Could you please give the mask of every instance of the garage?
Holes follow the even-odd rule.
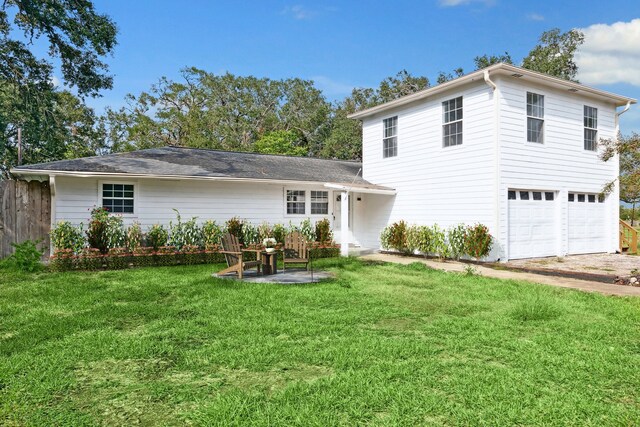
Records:
[[[557,192],[549,191],[525,190],[508,190],[509,259],[515,259],[552,256],[557,255],[559,229],[557,209]]]
[[[568,254],[583,254],[590,253],[607,252],[607,247],[606,212],[604,198],[595,194],[570,192],[568,196]]]

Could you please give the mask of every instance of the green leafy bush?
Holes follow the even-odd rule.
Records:
[[[161,224],[156,224],[151,227],[147,233],[146,238],[147,245],[153,248],[154,252],[158,251],[160,247],[166,246],[168,242],[168,232]]]
[[[80,253],[86,243],[83,230],[83,225],[81,224],[77,227],[73,226],[69,221],[60,221],[55,226],[50,233],[51,242],[55,250],[70,250],[74,253]]]
[[[182,222],[181,215],[177,209],[173,209],[176,213],[176,222],[170,221],[169,226],[170,231],[169,236],[169,241],[171,245],[176,247],[179,251],[183,246],[188,245],[202,246],[202,233],[199,226],[197,224],[197,220],[196,216],[185,222]]]
[[[273,238],[272,229],[268,222],[262,222],[258,227],[258,236],[259,234],[258,240],[261,241],[268,238]]]
[[[6,261],[6,265],[22,272],[34,272],[39,270],[42,268],[41,259],[44,251],[36,247],[41,241],[35,241],[27,240],[19,244],[11,243],[15,250],[13,254],[10,255]]]
[[[446,239],[446,235],[444,230],[440,228],[436,223],[431,228],[431,248],[430,252],[437,256],[442,260],[447,259],[450,255],[450,250]]]
[[[401,252],[408,252],[407,241],[407,225],[404,220],[394,223],[390,226],[390,233],[388,242],[390,247],[397,250]]]
[[[312,224],[310,219],[308,218],[307,218],[302,221],[301,222],[299,226],[299,230],[302,235],[308,242],[312,242],[316,240],[316,235],[315,228]]]
[[[319,242],[327,243],[333,241],[333,235],[329,219],[325,218],[324,219],[317,221],[315,225],[315,240]]]
[[[275,224],[272,229],[272,237],[276,239],[277,242],[281,244],[284,243],[286,234],[286,228],[281,224]]]
[[[447,238],[450,252],[450,256],[454,259],[459,260],[462,255],[465,255],[465,243],[466,239],[467,227],[463,224],[459,224],[451,227],[447,230]]]
[[[466,254],[479,260],[489,254],[493,243],[493,239],[487,227],[482,224],[475,224],[475,225],[467,227],[465,239],[465,250]]]
[[[202,238],[203,244],[205,248],[210,248],[220,244],[221,239],[223,234],[223,229],[216,222],[212,220],[208,220],[203,224],[201,229],[202,233]]]
[[[140,223],[136,221],[132,225],[127,228],[126,233],[126,247],[132,252],[136,250],[136,249],[142,245],[143,235]]]
[[[243,220],[237,217],[233,217],[226,221],[226,231],[232,235],[238,238],[242,244],[243,235],[242,231],[244,224]]]
[[[433,252],[432,235],[432,229],[427,226],[413,226],[408,228],[407,233],[408,246],[414,250],[417,250],[421,253],[426,257],[428,255]]]
[[[109,244],[107,234],[108,211],[100,206],[91,210],[91,217],[88,228],[86,232],[89,246],[93,248],[99,249],[102,254],[106,254],[109,248]]]
[[[241,242],[245,245],[254,245],[260,243],[259,232],[258,228],[254,226],[250,223],[247,222],[243,224],[242,231],[242,237]]]

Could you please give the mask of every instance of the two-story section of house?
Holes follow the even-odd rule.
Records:
[[[497,260],[617,251],[618,247],[618,221],[619,195],[617,186],[607,195],[601,194],[604,186],[618,178],[618,158],[604,162],[599,158],[598,140],[617,137],[619,116],[636,100],[582,85],[501,63],[411,95],[350,115],[363,123],[363,178],[368,182],[395,189],[395,197],[368,197],[366,214],[360,227],[362,240],[371,244],[383,226],[399,220],[425,225],[438,224],[445,227],[461,223],[481,223],[488,226],[495,240],[490,259]]]

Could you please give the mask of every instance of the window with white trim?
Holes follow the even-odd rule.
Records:
[[[110,183],[102,183],[102,207],[111,213],[117,213],[134,214],[134,184]]]
[[[383,120],[383,126],[384,130],[383,137],[383,158],[393,157],[397,156],[397,129],[398,117],[394,116]]]
[[[304,190],[286,190],[286,206],[287,214],[294,215],[298,214],[303,215],[305,214],[306,199],[306,195]]]
[[[592,107],[584,105],[584,149],[590,151],[596,151],[597,147],[597,108]]]
[[[443,114],[443,147],[461,145],[463,141],[463,96],[442,102]]]
[[[527,107],[527,142],[543,143],[544,117],[544,95],[528,92],[526,95]]]
[[[311,215],[324,215],[328,214],[329,196],[328,191],[311,191]]]

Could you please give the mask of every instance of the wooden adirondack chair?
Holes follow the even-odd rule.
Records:
[[[258,259],[254,261],[245,261],[243,258],[244,252],[257,252],[253,250],[243,250],[237,237],[227,232],[222,238],[222,244],[223,250],[219,252],[224,254],[228,268],[218,272],[218,275],[222,275],[233,272],[237,273],[239,279],[243,279],[243,272],[248,269],[257,268],[257,272],[260,273],[261,265],[261,261],[259,258],[259,254],[257,254]]]
[[[286,236],[283,252],[283,270],[286,270],[286,264],[305,264],[306,269],[309,270],[310,254],[308,249],[306,240],[300,232],[294,231]]]

